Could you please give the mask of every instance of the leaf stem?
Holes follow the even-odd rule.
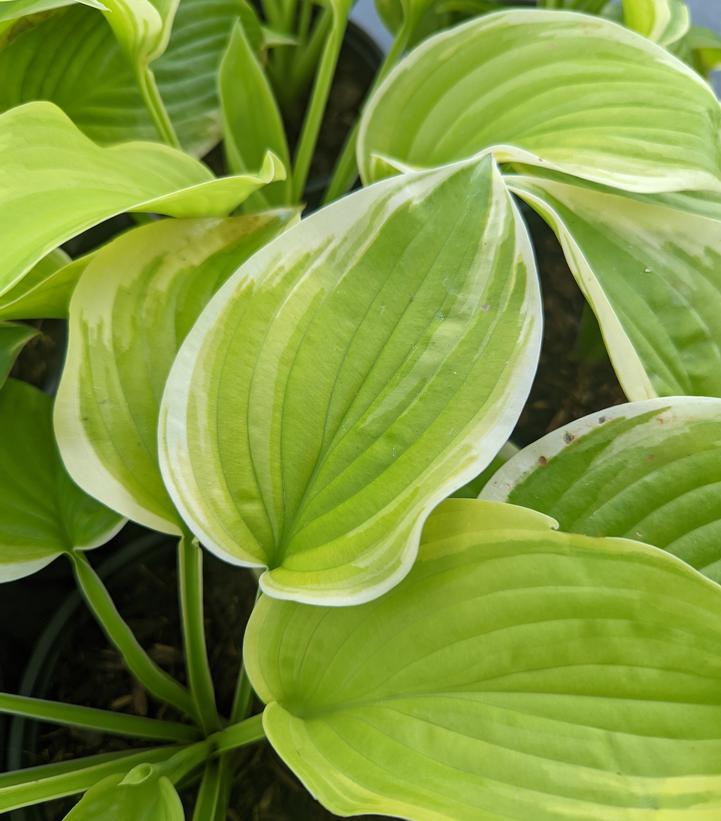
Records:
[[[183,713],[197,720],[196,710],[189,692],[152,660],[138,642],[130,628],[120,615],[102,581],[93,569],[85,555],[79,551],[75,551],[70,554],[77,584],[92,613],[110,641],[121,654],[129,670],[151,695],[160,700],[173,706]]]
[[[157,85],[153,71],[148,65],[137,72],[137,81],[146,107],[152,119],[159,136],[164,143],[174,148],[181,149],[181,146]]]
[[[0,692],[0,713],[9,713],[33,719],[42,720],[62,725],[80,727],[112,734],[163,741],[192,742],[198,739],[198,731],[196,727],[174,722],[124,714],[83,706],[63,703]]]
[[[292,180],[292,189],[293,201],[300,203],[303,194],[329,94],[347,23],[348,9],[344,6],[343,10],[334,9],[331,30],[325,43],[302,128],[296,152]]]
[[[193,821],[213,821],[217,818],[224,788],[223,780],[220,775],[225,768],[222,759],[211,759],[206,762],[192,817]]]
[[[83,792],[107,776],[127,772],[136,765],[159,762],[171,757],[177,748],[170,746],[133,750],[129,753],[107,753],[34,767],[0,774],[0,812],[4,813],[27,806]]]
[[[223,754],[263,739],[265,735],[262,722],[262,713],[261,713],[231,725],[208,738],[214,745],[215,754]]]
[[[352,186],[357,176],[356,150],[360,121],[357,119],[345,142],[342,152],[334,170],[333,176],[323,198],[323,204],[327,204],[346,193]],[[370,98],[381,82],[397,62],[406,49],[411,35],[416,25],[416,15],[406,15],[381,66],[367,95],[366,99]]]
[[[208,660],[205,634],[203,596],[203,555],[200,546],[189,531],[184,531],[178,546],[178,565],[179,591],[187,674],[191,693],[202,729],[207,733],[218,730],[220,725],[211,673]]]

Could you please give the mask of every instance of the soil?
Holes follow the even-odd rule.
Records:
[[[136,715],[182,720],[173,710],[154,702],[126,670],[118,653],[112,649],[85,607],[79,603],[55,650],[46,685],[35,689],[33,695]],[[185,682],[178,606],[174,543],[165,540],[105,580],[117,607],[137,637],[157,663],[180,681]],[[206,631],[219,708],[226,715],[231,704],[240,662],[242,636],[255,599],[256,583],[250,571],[230,566],[205,552],[204,563]],[[228,821],[276,821],[328,819],[336,817],[321,808],[266,743],[240,751],[237,757],[238,777],[233,790]],[[23,766],[34,766],[98,753],[148,746],[149,742],[46,724],[34,725],[27,722]],[[71,799],[51,802],[26,810],[24,818],[40,821],[60,821],[75,802]],[[192,809],[195,787],[191,786],[180,793],[188,809]],[[93,562],[112,553],[113,545],[91,553]],[[130,535],[141,533],[141,528],[131,527]],[[263,706],[256,702],[253,712],[259,712]],[[72,659],[72,664],[63,663],[63,659]]]
[[[565,261],[562,251],[550,228],[533,212],[524,205],[522,211],[532,236],[542,288],[544,315],[544,329],[540,362],[529,399],[512,436],[512,441],[520,446],[526,446],[551,431],[583,416],[627,401],[603,346],[597,324]]]

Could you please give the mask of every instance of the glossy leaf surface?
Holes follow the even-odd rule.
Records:
[[[622,536],[643,541],[668,550],[716,581],[721,583],[721,399],[678,397],[617,406],[569,424],[521,451],[497,472],[481,493],[482,498],[506,501],[533,508],[556,518],[562,529],[594,536]]]
[[[718,135],[721,124],[721,108],[709,86],[686,65],[652,42],[612,22],[570,12],[512,10],[484,16],[434,36],[413,51],[387,76],[364,111],[358,145],[358,164],[367,183],[388,171],[373,155],[389,156],[411,166],[431,166],[459,159],[493,147],[498,161],[521,161],[552,168],[624,189],[649,192],[702,188],[721,189],[721,152]]]
[[[124,776],[110,775],[89,789],[80,801],[65,818],[65,821],[97,821],[101,819],[112,819],[112,821],[184,821],[185,817],[182,804],[177,792],[168,778],[158,775],[151,764],[139,764]]]
[[[65,464],[78,483],[115,510],[156,530],[178,532],[178,517],[164,487],[157,464],[157,424],[160,399],[171,364],[184,337],[212,294],[248,257],[286,227],[294,212],[280,211],[264,215],[213,220],[165,220],[134,229],[97,251],[82,277],[71,302],[69,351],[56,402],[55,427]]]
[[[33,100],[42,99],[57,103],[91,139],[103,144],[139,139],[156,141],[157,133],[145,107],[132,70],[102,15],[92,9],[74,5],[45,19],[39,19],[13,33],[12,41],[0,49],[0,111]],[[153,73],[183,148],[198,156],[203,155],[219,141],[222,132],[217,79],[218,68],[240,7],[237,0],[181,0],[176,16],[167,50],[153,65]]]
[[[0,321],[0,390],[4,384],[18,356],[28,341],[38,335],[38,330],[32,326]]]
[[[0,152],[3,158],[3,186],[0,190],[0,242],[3,248],[3,258],[0,270],[0,294],[11,288],[46,254],[71,237],[109,217],[125,211],[157,212],[182,217],[223,215],[233,209],[258,188],[285,174],[275,157],[269,154],[263,167],[257,174],[215,179],[204,165],[181,152],[153,143],[129,143],[106,148],[99,147],[84,136],[58,108],[48,103],[30,103],[0,115]]]
[[[123,521],[118,516],[84,493],[73,483],[65,470],[56,446],[52,426],[52,403],[50,397],[27,384],[10,379],[0,391],[0,423],[3,433],[3,444],[0,450],[0,581],[8,581],[33,573],[46,565],[62,552],[77,549],[88,549],[102,545],[118,530]]]
[[[527,509],[470,500],[449,500],[429,517],[417,562],[406,579],[379,600],[354,608],[318,608],[263,597],[254,610],[246,636],[245,663],[253,686],[265,703],[264,728],[273,746],[315,796],[335,814],[377,813],[411,819],[458,821],[592,819],[710,819],[721,810],[721,664],[717,650],[721,636],[721,599],[717,586],[666,553],[635,542],[565,534],[551,530],[554,521]]]
[[[243,173],[260,166],[267,150],[272,150],[289,169],[290,161],[283,122],[270,84],[240,22],[236,22],[220,68],[219,83],[224,121],[224,147],[229,169],[235,173]],[[288,204],[291,200],[290,179],[270,186],[255,194],[252,199],[260,206]]]
[[[308,218],[255,255],[217,294],[190,333],[169,376],[161,414],[161,465],[172,499],[203,545],[232,562],[270,568],[260,579],[263,590],[273,595],[339,605],[381,595],[407,573],[414,559],[422,522],[433,506],[484,468],[506,440],[527,395],[537,361],[540,321],[538,285],[527,233],[490,158],[384,182],[348,196]]]
[[[682,198],[674,196],[651,200],[603,188],[556,174],[508,177],[508,185],[542,215],[558,235],[572,271],[598,319],[606,345],[624,391],[630,399],[639,400],[657,395],[721,395],[721,205],[711,200]]]

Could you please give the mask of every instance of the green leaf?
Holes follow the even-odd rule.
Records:
[[[680,40],[688,33],[690,26],[690,16],[689,11],[684,0],[623,0],[623,12],[625,25],[664,46],[668,47]]]
[[[106,144],[138,139],[157,140],[156,131],[147,111],[132,70],[102,15],[91,9],[76,5],[38,21],[29,28],[20,29],[0,51],[0,111],[32,100],[43,99],[57,103],[92,140]],[[219,64],[228,42],[233,23],[239,13],[239,0],[181,0],[166,53],[152,64],[154,75],[183,148],[200,157],[218,142],[222,133],[217,78]]]
[[[568,263],[598,319],[608,351],[622,386],[630,399],[639,400],[659,395],[721,395],[721,206],[712,200],[675,197],[645,198],[596,186],[565,176],[533,172],[508,178],[508,185],[542,215],[557,234],[564,249]]]
[[[113,0],[102,0],[108,9],[104,15],[120,46],[132,66],[138,71],[161,55],[166,49],[179,0]]]
[[[0,115],[0,152],[3,158],[3,185],[0,189],[0,244],[4,250],[0,271],[0,297],[14,286],[43,256],[74,235],[116,214],[126,211],[157,212],[179,217],[214,216],[228,213],[264,184],[283,177],[284,169],[270,153],[258,174],[215,179],[205,166],[183,153],[158,144],[146,143],[129,143],[101,149],[83,135],[56,106],[36,101]]]
[[[507,439],[528,394],[538,357],[540,308],[537,280],[527,233],[491,159],[487,158],[396,178],[350,195],[318,212],[261,250],[219,291],[189,335],[172,370],[161,407],[160,438],[161,467],[173,502],[203,545],[232,563],[270,568],[259,580],[264,593],[306,601],[346,605],[381,595],[407,573],[415,557],[422,522],[433,506],[484,468]]]
[[[241,22],[237,20],[220,67],[219,84],[224,120],[224,145],[228,168],[235,173],[243,173],[258,167],[268,150],[274,151],[286,168],[290,168],[290,160],[283,122],[270,84],[260,63],[244,32]],[[284,181],[268,186],[251,197],[246,206],[250,208],[253,202],[260,207],[287,204],[292,200],[289,178]]]
[[[650,192],[695,189],[721,190],[721,108],[709,86],[687,66],[654,43],[609,21],[569,12],[511,10],[482,17],[429,38],[398,65],[376,91],[363,113],[357,155],[364,181],[371,181],[388,170],[382,162],[379,167],[374,156],[389,157],[412,166],[431,166],[456,160],[492,148],[497,161],[520,161],[556,169],[623,189]]]
[[[335,814],[378,813],[406,818],[463,821],[590,819],[712,819],[721,809],[721,599],[717,586],[664,552],[635,542],[565,534],[551,530],[553,520],[522,508],[470,500],[449,500],[429,517],[417,561],[407,578],[380,600],[355,608],[318,608],[263,597],[255,607],[246,636],[244,655],[250,680],[266,706],[262,723],[271,744],[316,798]]]
[[[197,741],[200,731],[196,728],[186,724],[90,707],[0,692],[0,712],[46,722],[90,730],[94,732],[164,741],[187,742]]]
[[[78,3],[100,10],[104,10],[106,6],[98,0],[0,0],[0,23],[15,20],[30,15],[48,11],[73,4]]]
[[[621,536],[636,539],[668,550],[717,582],[721,582],[721,399],[677,397],[622,405],[585,417],[549,434],[523,450],[498,471],[482,492],[480,497],[527,506],[553,516],[564,530],[595,536]]]
[[[28,342],[40,332],[32,326],[0,321],[0,387],[1,389],[10,373],[17,357]]]
[[[179,347],[206,302],[241,263],[286,227],[296,212],[288,210],[250,217],[238,217],[219,220],[164,220],[133,229],[97,251],[79,282],[71,302],[68,356],[58,392],[55,415],[56,433],[65,464],[76,482],[110,507],[128,517],[157,530],[178,534],[180,521],[165,490],[157,464],[157,424],[160,401],[167,375]]]
[[[107,753],[54,763],[0,774],[0,811],[6,812],[42,802],[77,794],[90,788],[103,778],[113,774],[124,775],[137,764],[159,762],[169,759],[182,748],[170,746],[144,749],[131,752]]]
[[[13,319],[50,318],[66,318],[71,295],[79,278],[92,258],[92,253],[71,261],[63,251],[56,249],[42,259],[24,276],[13,286],[0,295],[0,317]]]
[[[681,56],[692,64],[702,75],[707,76],[721,66],[721,34],[703,26],[691,26],[687,35],[678,45]]]
[[[514,456],[518,453],[519,448],[510,441],[505,443],[498,453],[484,470],[451,495],[452,498],[476,498],[481,490],[488,482],[493,475]]]
[[[89,549],[103,545],[124,523],[118,516],[81,491],[68,476],[59,455],[52,430],[52,402],[49,396],[26,384],[10,378],[0,392],[0,427],[3,432],[3,445],[0,451],[0,581],[5,582],[31,574],[47,565],[60,554],[75,549]]]
[[[168,778],[157,774],[156,768],[149,764],[139,764],[125,775],[111,775],[99,782],[88,790],[80,801],[65,817],[65,821],[98,821],[98,819],[112,819],[112,821],[184,821],[185,816],[179,796]]]
[[[433,33],[451,24],[450,11],[461,11],[468,15],[478,15],[502,7],[499,3],[477,2],[467,3],[460,9],[452,3],[448,4],[438,0],[375,0],[375,6],[379,16],[387,29],[397,35],[404,24],[409,27],[408,45],[413,46]]]

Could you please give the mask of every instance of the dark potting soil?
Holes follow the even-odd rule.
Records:
[[[551,431],[583,416],[627,401],[603,346],[595,318],[585,306],[585,300],[567,265],[562,251],[551,229],[525,205],[522,213],[531,232],[541,282],[544,314],[544,331],[539,365],[528,401],[512,436],[512,441],[520,446],[526,446]]]
[[[153,701],[125,668],[118,653],[111,648],[89,613],[82,606],[62,633],[59,657],[46,688],[34,695],[128,714],[179,720],[173,710]],[[165,541],[105,580],[118,608],[137,637],[157,663],[183,683],[185,679],[177,598],[177,580],[174,544]],[[206,629],[210,657],[220,710],[226,714],[231,704],[239,667],[243,632],[255,599],[256,583],[250,571],[230,566],[207,553],[204,558]],[[231,799],[228,821],[271,821],[333,819],[309,794],[267,743],[260,743],[237,752],[237,775]],[[25,751],[23,766],[34,766],[103,752],[148,747],[149,742],[41,723],[37,742]],[[60,821],[76,799],[49,802],[32,809],[32,821]],[[180,792],[190,816],[195,789],[192,785]],[[91,555],[91,559],[102,558],[111,548],[104,548]],[[256,702],[253,713],[261,711],[261,705]]]

